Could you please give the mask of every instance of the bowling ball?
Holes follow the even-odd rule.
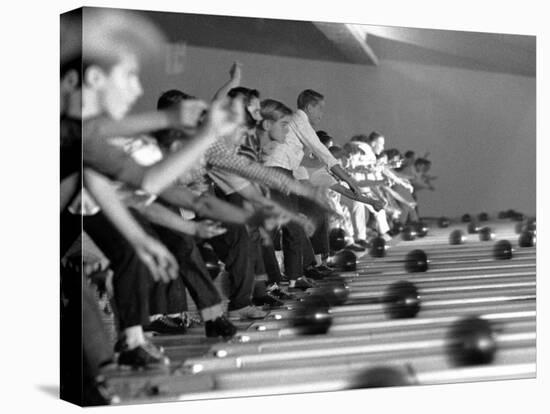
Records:
[[[414,226],[410,225],[407,225],[403,231],[402,234],[402,239],[406,241],[411,241],[416,239],[417,234],[415,229]]]
[[[416,376],[412,368],[413,367],[404,368],[406,367],[380,366],[374,366],[360,373],[355,377],[351,386],[352,389],[371,388],[414,385],[417,383]]]
[[[489,219],[489,215],[485,212],[483,212],[478,215],[478,220],[481,222],[488,221]]]
[[[296,328],[299,328],[299,333],[303,335],[317,335],[327,333],[332,323],[332,319],[329,310],[330,306],[326,299],[319,295],[312,295],[306,297],[300,302],[296,306],[291,317],[291,325]]]
[[[509,217],[508,213],[505,211],[500,211],[498,214],[498,219],[505,219]]]
[[[351,250],[345,249],[338,252],[333,256],[331,261],[331,265],[340,270],[347,271],[352,271],[356,270],[356,256]]]
[[[467,230],[469,234],[475,234],[479,232],[480,228],[476,223],[472,221],[472,222],[469,223],[467,227]]]
[[[317,293],[322,296],[325,301],[331,306],[340,306],[344,304],[347,300],[350,293],[350,289],[348,285],[344,279],[338,276],[335,276],[330,278],[327,282],[322,284]]]
[[[378,258],[387,256],[386,255],[386,241],[381,237],[377,237],[372,240],[369,250],[370,256]]]
[[[448,218],[444,217],[440,217],[438,220],[438,226],[441,228],[445,228],[449,226],[450,222]]]
[[[423,272],[427,271],[429,261],[427,256],[424,250],[416,249],[411,251],[406,255],[405,260],[405,270],[410,273]]]
[[[457,229],[458,230],[453,230],[450,234],[449,239],[449,243],[452,245],[457,245],[462,244],[466,241],[466,237],[462,231]]]
[[[447,355],[451,362],[455,366],[466,366],[488,364],[493,361],[497,348],[496,340],[492,325],[489,321],[480,318],[476,316],[471,316],[462,319],[454,323],[450,328],[447,335]]]
[[[420,310],[421,306],[420,296],[416,287],[414,284],[408,281],[399,281],[390,285],[386,291],[383,300],[385,305],[384,309],[387,316],[391,319],[395,319],[412,318],[416,316]]]
[[[506,240],[499,240],[494,246],[493,251],[493,255],[495,259],[500,260],[508,260],[512,258],[513,252],[512,246],[510,242]]]
[[[204,262],[209,273],[212,279],[215,280],[223,269],[223,264],[220,262],[218,257],[214,251],[213,248],[208,245],[202,245],[199,249]]]
[[[330,230],[329,237],[329,246],[331,251],[337,251],[341,250],[346,246],[346,242],[345,237],[346,235],[344,230],[340,228],[334,228]]]
[[[483,227],[479,232],[479,237],[481,241],[490,241],[495,239],[495,235],[491,228],[489,227]]]
[[[428,232],[429,228],[428,227],[425,223],[421,222],[417,222],[419,223],[415,223],[415,228],[417,235],[417,236],[421,238],[426,236]]]
[[[532,247],[536,246],[536,235],[533,233],[529,231],[526,231],[522,232],[518,240],[518,245],[521,247]]]
[[[461,219],[462,222],[466,223],[471,221],[471,217],[470,214],[464,214]]]

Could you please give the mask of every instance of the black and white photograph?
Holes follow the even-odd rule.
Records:
[[[448,411],[468,402],[470,411],[483,412],[497,399],[500,408],[516,387],[540,393],[542,351],[540,321],[542,261],[537,254],[537,212],[540,219],[544,182],[545,153],[541,146],[541,25],[537,16],[531,29],[491,24],[499,15],[485,12],[486,26],[425,24],[425,20],[369,18],[369,4],[357,9],[357,17],[303,10],[285,14],[227,5],[210,12],[190,5],[140,2],[138,6],[105,2],[51,10],[58,50],[59,99],[59,120],[51,118],[60,140],[52,161],[55,178],[48,220],[59,237],[47,276],[49,306],[56,329],[39,328],[53,338],[58,383],[40,382],[36,391],[66,406],[193,410],[342,411],[385,410],[414,396]],[[538,403],[520,392],[514,405],[534,413]],[[384,402],[371,407],[367,401],[381,394]],[[461,396],[440,397],[455,387]],[[417,402],[408,411],[427,412]],[[485,387],[493,387],[489,398],[482,398]]]

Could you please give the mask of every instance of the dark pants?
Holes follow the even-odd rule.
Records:
[[[271,284],[276,283],[280,283],[281,279],[281,273],[280,269],[279,264],[276,257],[275,252],[273,245],[261,245],[261,253],[263,261],[268,278],[268,282]]]
[[[186,310],[186,293],[184,287],[188,289],[190,295],[199,310],[213,306],[221,303],[221,298],[214,284],[193,237],[161,226],[143,224],[146,231],[157,238],[167,247],[177,260],[180,270],[180,280],[183,285],[176,280],[166,285],[157,284],[157,289],[161,290],[161,294],[157,295],[157,302],[155,306],[159,306],[158,313],[178,313]],[[163,297],[162,288],[166,289]]]
[[[91,290],[82,278],[82,273],[69,270],[61,267],[61,296],[67,301],[61,305],[60,330],[60,371],[61,375],[60,388],[61,398],[79,404],[85,404],[85,390],[99,374],[99,369],[101,365],[111,360],[113,356],[108,337],[96,300]],[[66,210],[60,216],[60,257],[63,257],[82,231],[81,224],[81,216],[74,216]]]
[[[323,217],[318,222],[316,230],[312,237],[310,238],[314,253],[322,255],[322,257],[328,256],[329,252],[329,225],[327,216],[323,215]]]

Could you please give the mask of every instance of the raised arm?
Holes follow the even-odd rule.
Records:
[[[230,78],[227,82],[222,85],[218,91],[214,94],[213,100],[217,100],[226,96],[230,90],[241,85],[242,73],[242,64],[239,62],[233,62],[229,72]]]

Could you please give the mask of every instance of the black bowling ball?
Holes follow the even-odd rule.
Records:
[[[417,236],[421,238],[426,236],[428,233],[429,228],[428,227],[425,223],[421,222],[417,222],[419,223],[415,223],[415,228],[417,235]]]
[[[441,228],[447,228],[449,226],[450,222],[448,218],[444,217],[440,217],[438,220],[438,226]]]
[[[293,327],[298,328],[298,333],[304,335],[317,335],[327,333],[332,323],[332,319],[329,310],[330,306],[326,299],[319,295],[313,295],[305,298],[297,304],[295,309],[291,317],[291,324]]]
[[[479,232],[480,228],[480,226],[478,226],[478,224],[472,221],[473,222],[468,223],[467,230],[469,234],[475,234]]]
[[[371,245],[369,249],[369,252],[372,257],[380,258],[386,256],[386,241],[381,237],[377,237],[372,240]]]
[[[489,215],[485,212],[483,212],[478,215],[478,219],[480,222],[484,222],[489,220]]]
[[[354,389],[371,388],[402,386],[417,385],[417,379],[412,367],[382,366],[375,366],[360,373],[355,377],[350,388]]]
[[[452,325],[447,334],[447,354],[451,362],[455,366],[467,366],[487,364],[491,363],[494,359],[497,348],[495,334],[490,321],[474,316],[461,319]]]
[[[536,246],[536,235],[533,233],[529,231],[523,231],[518,240],[518,245],[523,248],[528,247],[532,247]]]
[[[493,255],[495,259],[500,260],[507,260],[511,259],[513,255],[513,251],[512,246],[510,242],[506,240],[499,240],[494,246],[493,251]]]
[[[338,276],[334,276],[321,285],[318,291],[323,298],[330,306],[340,306],[344,304],[347,300],[349,296],[350,292],[349,286],[344,279]]]
[[[466,241],[466,237],[462,231],[457,229],[451,232],[449,238],[449,243],[452,245],[457,245],[462,244]]]
[[[428,271],[428,265],[429,261],[427,256],[424,250],[416,249],[411,251],[406,255],[405,260],[405,270],[410,273],[423,272]]]
[[[344,249],[335,254],[332,258],[331,263],[336,269],[344,271],[356,271],[356,255],[351,251],[347,249]]]
[[[340,228],[332,228],[329,234],[329,247],[331,251],[337,251],[341,250],[346,246],[346,242],[345,237],[346,235],[344,230]]]
[[[495,235],[491,228],[489,227],[483,227],[479,232],[479,237],[481,241],[490,241],[495,239]]]
[[[414,284],[408,281],[399,281],[390,285],[386,291],[383,301],[385,305],[384,309],[387,316],[391,319],[395,319],[414,318],[420,310],[421,306],[421,302],[418,290]]]
[[[402,235],[402,239],[406,241],[411,241],[416,239],[417,234],[415,229],[414,226],[410,225],[407,225],[403,231],[401,235]]]
[[[461,219],[461,220],[463,223],[467,223],[471,221],[471,217],[470,214],[464,214]]]

